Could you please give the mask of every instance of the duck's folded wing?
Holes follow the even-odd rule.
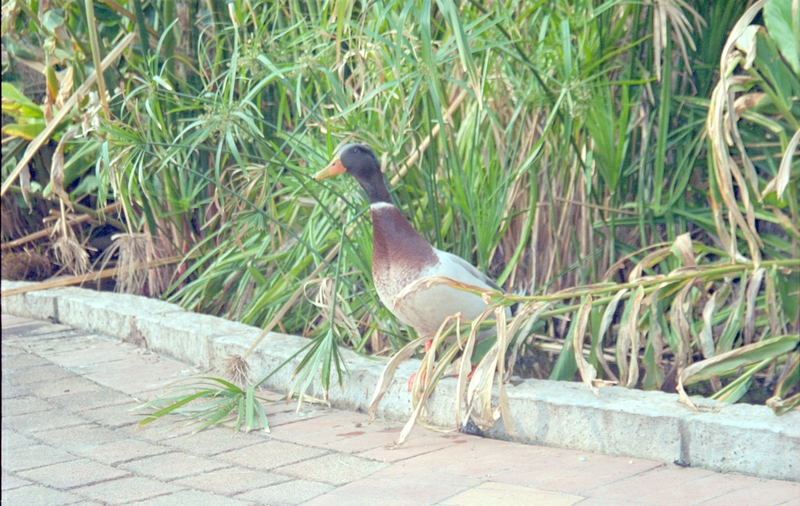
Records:
[[[494,281],[475,267],[460,257],[450,253],[433,248],[440,262],[436,269],[437,272],[426,275],[438,275],[448,277],[455,280],[481,287],[504,291]]]

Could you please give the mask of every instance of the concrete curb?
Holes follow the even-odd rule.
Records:
[[[501,421],[487,435],[497,438],[611,455],[680,463],[721,472],[736,472],[766,478],[800,481],[800,412],[795,410],[779,417],[765,406],[722,403],[701,399],[697,402],[709,411],[695,412],[677,402],[678,395],[614,387],[602,389],[597,396],[580,383],[526,380],[516,385],[507,385],[515,436],[508,435]],[[260,329],[220,318],[188,312],[173,304],[148,298],[75,288],[60,288],[2,298],[2,311],[13,315],[42,319],[50,318],[66,325],[145,345],[152,350],[204,368],[219,368],[226,357],[243,354],[260,333]],[[334,407],[366,412],[371,397],[384,363],[362,357],[349,350],[341,351],[350,374],[344,378],[343,388],[332,388],[328,397]],[[300,337],[271,332],[248,359],[253,377],[262,377],[296,353],[308,341]],[[396,378],[379,406],[378,417],[405,422],[411,415],[411,406],[405,380],[418,368],[418,360],[409,360],[398,368]],[[431,400],[429,422],[444,427],[453,426],[455,381],[449,377],[441,382]],[[297,357],[265,383],[271,389],[286,392],[292,388],[292,373],[301,357]],[[1,281],[3,291],[30,283]]]

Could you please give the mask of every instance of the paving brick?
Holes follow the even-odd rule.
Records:
[[[671,506],[677,504],[697,503],[733,492],[754,484],[758,483],[759,479],[736,474],[709,473],[701,477],[694,479],[688,478],[686,483],[641,496],[637,500],[656,505]]]
[[[331,410],[305,405],[299,412],[297,412],[295,403],[285,404],[281,402],[276,405],[266,405],[265,411],[268,415],[268,422],[272,431],[279,427],[300,422],[304,422],[319,417],[323,417],[331,413]],[[288,409],[282,409],[278,407],[288,407]],[[275,411],[270,412],[270,407]]]
[[[65,325],[45,321],[33,320],[33,323],[24,326],[24,331],[18,327],[9,330],[12,335],[23,335],[29,339],[34,336],[41,336],[58,335],[66,333],[77,334],[83,333]]]
[[[663,494],[671,494],[683,490],[692,490],[694,481],[714,473],[709,471],[675,466],[662,467],[600,487],[587,491],[586,495],[616,500],[640,500],[645,496],[658,497]],[[688,498],[692,501],[698,502],[695,498]]]
[[[502,504],[506,506],[523,506],[533,504],[539,504],[551,506],[571,506],[581,501],[584,497],[576,495],[545,491],[527,487],[494,482],[487,482],[475,487],[439,503],[443,505],[458,506],[484,506],[488,504]]]
[[[2,450],[31,446],[37,442],[8,428],[3,427],[2,430]]]
[[[177,480],[170,483],[180,486],[193,488],[224,495],[232,495],[268,486],[290,480],[285,476],[267,472],[255,471],[239,467],[231,467]]]
[[[235,497],[239,499],[249,500],[258,504],[268,504],[271,506],[279,506],[300,504],[311,499],[334,489],[332,485],[304,480],[293,480],[244,493]]]
[[[20,472],[19,476],[54,488],[65,489],[82,486],[127,476],[128,472],[103,465],[84,459],[79,459],[60,463]]]
[[[32,414],[9,417],[3,416],[3,422],[6,426],[11,427],[20,432],[28,434],[74,426],[83,425],[87,422],[76,415],[60,410],[55,409],[51,410],[38,412]]]
[[[391,497],[380,496],[377,501],[374,497],[361,495],[358,490],[350,492],[346,495],[339,494],[338,489],[326,494],[322,495],[303,503],[303,506],[362,506],[366,504],[380,504],[380,506],[407,506],[411,503],[415,506],[427,506],[435,503],[420,500],[416,500],[412,503],[405,499],[398,499]]]
[[[169,481],[199,474],[230,466],[227,462],[209,459],[204,457],[176,452],[163,454],[134,460],[118,466],[139,474],[153,477],[165,481]]]
[[[434,504],[480,484],[481,480],[474,478],[463,478],[457,482],[429,482],[421,481],[417,482],[400,479],[391,479],[377,478],[373,476],[355,481],[335,489],[306,503],[312,505],[335,504],[402,504],[427,505]]]
[[[14,384],[23,386],[35,383],[47,381],[57,381],[61,379],[75,376],[71,372],[53,364],[48,364],[35,367],[24,368],[11,371],[3,371],[3,379],[9,381]]]
[[[151,432],[142,431],[142,435],[149,438],[154,434],[161,434],[160,438],[156,437],[152,440],[161,441],[165,444],[196,454],[207,456],[244,447],[262,442],[263,439],[252,434],[244,433],[236,433],[231,430],[223,428],[208,429],[194,434],[187,430],[180,433],[167,433],[160,428]]]
[[[83,501],[82,497],[70,493],[36,485],[32,485],[3,492],[2,502],[4,506],[29,506],[33,505],[42,506],[54,506],[79,503]]]
[[[113,342],[109,340],[101,338],[96,338],[87,346],[79,349],[48,353],[47,357],[52,362],[66,368],[72,369],[76,372],[81,372],[90,366],[100,364],[109,364],[113,362],[118,362],[127,359],[129,354],[133,352],[130,348],[122,346],[119,342]]]
[[[323,449],[308,447],[276,440],[272,440],[216,455],[218,458],[246,467],[263,470],[267,470],[320,456],[329,452]]]
[[[37,438],[48,444],[66,451],[84,454],[91,451],[98,446],[110,442],[122,440],[124,436],[116,433],[111,430],[93,425],[82,425],[67,428],[41,432],[37,433]]]
[[[51,323],[37,320],[34,320],[7,327],[5,321],[8,315],[3,313],[3,321],[2,340],[12,342],[23,336],[28,335],[29,332],[41,331],[42,328],[47,328]]]
[[[374,479],[393,480],[400,482],[406,482],[407,486],[413,486],[413,484],[435,484],[448,483],[463,488],[469,488],[489,479],[485,476],[477,476],[458,472],[458,468],[448,470],[428,465],[421,466],[410,460],[395,463],[381,470],[376,471],[370,478]]]
[[[172,448],[152,444],[148,442],[130,438],[126,438],[95,446],[91,446],[80,452],[74,452],[101,463],[115,466],[121,463],[130,461],[136,459],[166,453],[172,451]]]
[[[383,420],[375,420],[372,424],[366,423],[355,424],[351,430],[337,431],[333,434],[329,441],[323,444],[326,447],[338,451],[342,451],[350,453],[361,453],[378,448],[392,447],[398,438],[402,428],[395,423],[391,423]]]
[[[148,355],[132,355],[124,361],[124,365],[116,367],[106,367],[101,364],[94,366],[95,371],[81,372],[84,376],[101,384],[128,394],[135,394],[163,388],[174,381],[188,377],[187,366],[161,357],[154,354]]]
[[[402,428],[395,423],[378,420],[370,424],[368,416],[362,414],[338,411],[334,411],[323,415],[308,418],[272,428],[271,435],[275,438],[305,444],[319,446],[350,453],[357,453],[392,445],[398,437]]]
[[[102,387],[93,382],[78,376],[71,376],[51,382],[45,382],[30,384],[27,387],[33,395],[45,399],[71,394],[77,394],[84,395],[90,392],[98,392],[102,390]]]
[[[346,454],[330,454],[282,467],[276,472],[297,478],[313,481],[328,483],[334,485],[342,485],[368,476],[381,469],[386,468],[388,464]]]
[[[24,387],[17,385],[11,383],[11,382],[4,380],[2,383],[2,398],[3,400],[22,397],[31,396],[30,390]]]
[[[39,323],[38,321],[33,319],[4,313],[2,314],[3,328],[4,330],[21,325],[28,325],[34,323]]]
[[[39,355],[45,357],[51,356],[55,354],[82,350],[86,347],[91,345],[95,338],[82,332],[61,332],[63,333],[52,334],[36,337],[24,336],[16,345],[31,352]]]
[[[755,483],[699,503],[703,506],[729,506],[737,504],[752,506],[770,506],[786,504],[796,505],[800,504],[800,483],[760,479]]]
[[[167,483],[140,477],[128,477],[82,487],[73,491],[78,494],[101,501],[105,504],[121,504],[133,501],[154,498],[180,490],[180,488]]]
[[[1,482],[3,492],[24,486],[31,485],[31,482],[9,474],[3,471],[2,475]]]
[[[633,505],[648,506],[646,503],[640,502],[613,500],[596,497],[588,497],[579,503],[579,506],[617,506],[621,504],[628,505]]]
[[[454,442],[454,438],[446,437],[421,429],[415,429],[401,447],[394,444],[399,437],[402,427],[398,426],[391,429],[386,429],[371,437],[386,437],[387,444],[358,453],[359,456],[385,462],[395,462],[430,453],[459,443]]]
[[[441,449],[410,458],[404,462],[412,466],[435,469],[468,476],[487,477],[493,477],[522,465],[530,465],[531,461],[540,461],[544,463],[547,459],[556,457],[561,454],[556,450],[481,438],[473,436],[459,435],[450,439],[449,444]],[[567,460],[574,464],[578,466],[578,456],[571,456]],[[512,484],[527,485],[531,482],[522,483],[508,482]]]
[[[0,347],[0,355],[3,357],[8,357],[27,353],[27,352],[18,348],[3,343]],[[5,322],[2,330],[5,331]]]
[[[147,506],[184,506],[188,505],[195,506],[244,506],[252,503],[203,491],[193,490],[185,490],[149,499],[145,501],[132,503],[136,505]]]
[[[592,474],[601,465],[593,465],[593,461],[606,462],[600,456],[584,452],[540,447],[522,446],[529,449],[530,453],[527,458],[517,459],[509,464],[505,470],[499,470],[490,474],[493,481],[525,486],[533,486],[554,491],[577,492],[578,490],[569,488],[571,483],[581,490],[602,485],[632,474],[621,471],[608,470],[598,471],[597,477]],[[628,461],[620,458],[618,465],[628,471]],[[650,464],[645,460],[642,469],[650,468]],[[587,485],[580,484],[580,480],[586,478]],[[653,466],[662,465],[654,462]],[[608,476],[608,481],[603,480]]]
[[[81,410],[78,414],[81,418],[104,426],[108,428],[119,428],[128,426],[139,423],[144,417],[143,411],[136,411],[133,409],[141,405],[139,403],[130,401],[127,402],[104,407],[86,410]]]
[[[2,404],[2,417],[28,414],[52,410],[53,406],[47,402],[35,397],[30,396],[4,400]]]
[[[78,393],[71,393],[62,395],[48,399],[50,403],[70,411],[78,413],[86,410],[95,409],[108,406],[113,406],[131,402],[131,398],[123,393],[105,388],[97,391]]]
[[[368,415],[342,411],[325,410],[326,412],[321,416],[310,417],[291,423],[275,426],[271,422],[271,434],[275,437],[283,440],[296,442],[311,445],[325,445],[341,439],[347,439],[351,437],[373,431],[369,429],[368,424],[369,419]]]
[[[11,356],[4,355],[2,358],[2,369],[4,374],[6,374],[33,367],[48,365],[53,365],[49,361],[35,354],[25,352],[18,350],[20,352]]]
[[[624,479],[663,466],[664,464],[647,460],[613,457],[591,454],[587,454],[581,457],[579,466],[573,467],[554,478],[547,480],[536,480],[536,486],[541,489],[571,493],[580,493]]]
[[[11,448],[7,448],[3,444],[2,451],[2,460],[3,470],[13,472],[17,472],[25,470],[67,461],[74,460],[75,457],[66,452],[51,447],[46,445],[34,445],[25,447]]]

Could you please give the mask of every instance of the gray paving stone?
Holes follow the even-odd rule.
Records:
[[[4,470],[12,472],[17,472],[72,460],[76,458],[68,453],[51,447],[46,445],[36,445],[7,449],[3,444],[2,451],[2,465]]]
[[[173,452],[131,461],[118,466],[141,475],[150,476],[165,481],[169,481],[199,474],[230,466],[226,461],[214,460],[195,455],[189,455],[178,452]]]
[[[47,365],[52,365],[51,362],[35,354],[29,353],[19,350],[19,353],[9,356],[4,355],[2,358],[2,369],[4,374],[6,374],[28,368],[33,367]]]
[[[39,322],[37,320],[9,314],[3,313],[3,329]]]
[[[45,399],[71,394],[76,395],[85,395],[90,392],[99,392],[103,388],[91,381],[78,376],[72,376],[50,382],[48,381],[39,383],[29,384],[27,387],[33,395]]]
[[[53,406],[47,402],[32,396],[28,396],[26,397],[21,397],[4,400],[2,404],[2,415],[3,417],[35,413],[52,410]]]
[[[6,344],[0,344],[0,354],[3,358],[27,353],[26,351],[20,349],[10,345]],[[4,333],[6,330],[5,324],[4,322],[3,331]],[[3,315],[3,319],[7,316]]]
[[[96,366],[97,370],[82,373],[85,377],[103,385],[130,395],[164,388],[178,380],[188,377],[189,368],[184,364],[162,358],[154,354],[143,356],[134,355],[118,366],[113,368]]]
[[[72,349],[60,351],[52,351],[47,353],[48,360],[60,366],[79,372],[93,366],[100,364],[108,364],[114,362],[119,362],[126,359],[129,353],[135,352],[129,346],[125,346],[120,342],[96,336],[90,336],[91,338],[83,347],[76,349]]]
[[[237,495],[236,498],[248,500],[260,504],[268,504],[271,506],[286,506],[300,504],[320,495],[328,492],[336,488],[331,485],[323,483],[297,479],[244,493]]]
[[[22,479],[18,477],[2,472],[1,484],[2,486],[2,491],[5,491],[33,484],[30,481]]]
[[[144,506],[184,506],[188,505],[195,506],[243,506],[251,504],[251,502],[239,500],[211,493],[194,490],[186,490],[154,498],[132,504]]]
[[[99,408],[78,411],[78,416],[89,421],[96,423],[108,428],[119,428],[139,423],[144,417],[143,412],[133,410],[140,405],[140,403],[132,402],[129,397],[129,402],[121,403]]]
[[[24,471],[17,473],[20,477],[46,485],[54,488],[65,489],[88,485],[119,478],[129,475],[127,471],[120,470],[85,459],[78,459]]]
[[[99,386],[100,390],[87,392],[75,393],[69,393],[48,399],[48,402],[54,405],[76,413],[88,410],[109,406],[113,406],[131,402],[131,398],[120,392]]]
[[[25,415],[19,415],[11,417],[3,416],[3,422],[6,426],[11,427],[20,432],[33,435],[39,432],[87,424],[85,420],[73,414],[53,408],[53,410],[43,411]]]
[[[94,341],[94,337],[81,332],[70,331],[38,336],[25,336],[14,345],[44,357],[52,356],[56,354],[71,351],[79,351],[90,345]]]
[[[30,396],[31,394],[30,390],[24,387],[17,385],[13,384],[9,381],[4,380],[2,383],[2,400],[9,399]]]
[[[122,463],[141,458],[156,455],[173,451],[171,448],[154,444],[136,439],[130,438],[125,438],[119,440],[90,447],[79,453],[83,456],[107,465],[117,466]]]
[[[209,456],[259,443],[264,440],[252,434],[242,433],[235,433],[231,430],[222,428],[216,428],[202,431],[193,435],[189,429],[178,434],[165,432],[163,428],[154,429],[149,435],[160,435],[164,444],[200,455]]]
[[[329,452],[323,449],[310,447],[274,440],[270,440],[265,442],[224,453],[218,454],[218,458],[246,467],[263,470],[268,470],[323,455]]]
[[[37,442],[9,428],[3,427],[2,430],[2,446],[3,450],[30,446],[38,443]]]
[[[73,377],[73,373],[53,364],[48,364],[35,367],[24,368],[7,372],[3,370],[3,379],[17,385],[24,386],[34,383],[49,381],[57,381],[64,378]]]
[[[261,472],[239,467],[231,467],[177,480],[170,483],[180,486],[198,489],[223,495],[232,495],[287,481],[288,477],[268,472]]]
[[[290,476],[311,481],[328,483],[334,485],[343,485],[368,476],[390,465],[389,464],[340,453],[334,453],[279,468],[276,472]]]
[[[155,498],[159,496],[173,493],[181,489],[171,484],[141,477],[127,477],[74,489],[75,493],[100,501],[106,504],[120,504],[147,499]]]
[[[83,454],[90,451],[96,447],[103,444],[124,439],[124,435],[118,434],[111,430],[93,425],[82,425],[80,426],[71,427],[36,433],[36,437],[48,444],[66,451],[73,452],[77,452]]]
[[[2,502],[3,506],[29,506],[33,505],[42,506],[55,506],[78,503],[83,501],[82,497],[69,493],[37,485],[32,485],[11,490],[3,491]]]

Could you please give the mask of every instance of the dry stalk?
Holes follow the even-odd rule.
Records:
[[[5,297],[66,286],[78,285],[90,281],[112,277],[118,275],[122,269],[116,267],[80,275],[76,275],[64,277],[30,285],[18,287],[2,291],[2,297]],[[179,262],[185,259],[183,255],[179,255],[136,266],[137,269],[149,269]]]

